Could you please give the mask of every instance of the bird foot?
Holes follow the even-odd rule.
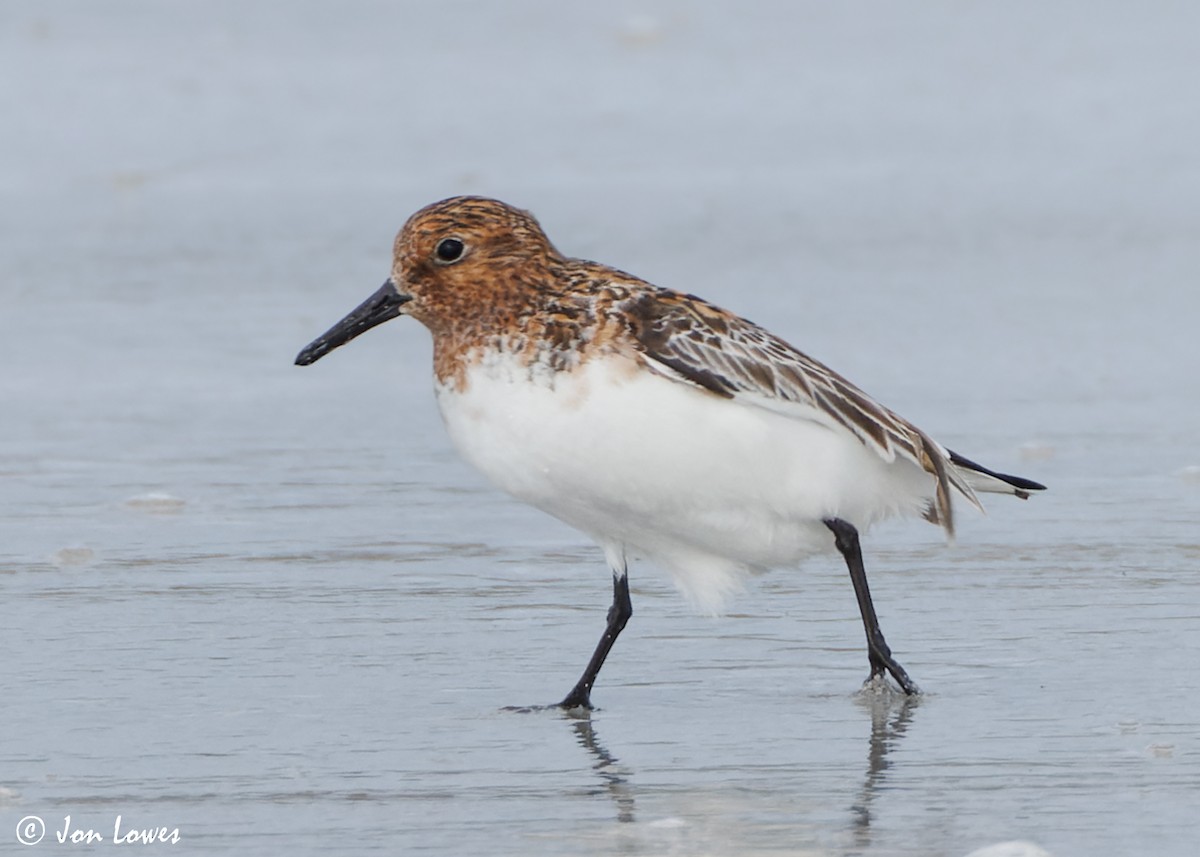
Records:
[[[920,689],[899,664],[893,662],[894,670],[890,665],[886,670],[873,668],[871,674],[861,687],[863,692],[877,695],[893,693],[898,689],[888,679],[887,673],[890,672],[899,690],[906,696],[915,696],[921,693]]]
[[[547,705],[503,706],[502,711],[518,713],[530,713],[553,710],[574,715],[578,714],[585,715],[592,711],[593,707],[590,701],[590,694],[575,687],[561,702]]]

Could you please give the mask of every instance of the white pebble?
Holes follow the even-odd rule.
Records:
[[[1181,469],[1177,474],[1180,478],[1186,482],[1193,483],[1200,483],[1200,465],[1190,465]]]
[[[165,493],[157,492],[144,493],[127,499],[124,504],[127,508],[144,512],[161,514],[178,512],[187,504],[184,500]]]
[[[1055,449],[1051,444],[1039,441],[1029,441],[1022,444],[1018,447],[1019,454],[1022,459],[1028,461],[1048,460],[1054,457],[1056,453]]]
[[[663,36],[663,27],[659,20],[649,15],[640,14],[629,16],[621,22],[619,33],[621,41],[629,46],[638,47],[651,45],[661,40]]]
[[[91,563],[95,557],[95,553],[93,549],[85,547],[67,547],[56,551],[50,559],[53,564],[60,567],[71,566],[82,566]]]
[[[1050,853],[1033,843],[1026,841],[1008,841],[983,847],[969,853],[966,857],[1052,857]]]

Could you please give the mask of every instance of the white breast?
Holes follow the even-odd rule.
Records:
[[[862,528],[889,514],[922,512],[932,493],[933,479],[907,460],[885,461],[846,432],[726,399],[651,372],[629,357],[595,358],[569,372],[531,372],[508,356],[494,355],[469,371],[462,391],[439,386],[438,402],[451,438],[463,456],[500,488],[591,535],[607,549],[643,555],[668,569],[683,592],[701,609],[719,610],[749,571],[794,564],[807,554],[834,548],[823,519],[838,516]]]

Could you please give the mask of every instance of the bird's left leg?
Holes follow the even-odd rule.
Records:
[[[623,554],[617,562],[615,557],[610,556],[614,581],[614,592],[612,604],[608,612],[606,629],[581,677],[575,686],[557,706],[563,709],[591,709],[590,693],[599,672],[616,639],[624,628],[632,614],[632,608],[629,589],[626,563]]]
[[[867,639],[869,661],[871,665],[871,679],[883,674],[885,670],[890,673],[907,695],[919,693],[919,689],[899,663],[893,658],[879,625],[868,586],[857,530],[853,525],[839,518],[831,518],[823,521],[835,536],[835,544],[845,560],[853,583]]]

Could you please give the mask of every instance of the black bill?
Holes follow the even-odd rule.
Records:
[[[398,293],[393,281],[389,279],[370,297],[322,335],[305,347],[296,357],[295,364],[303,366],[313,363],[331,351],[355,338],[371,328],[400,315],[400,307],[412,298]]]

